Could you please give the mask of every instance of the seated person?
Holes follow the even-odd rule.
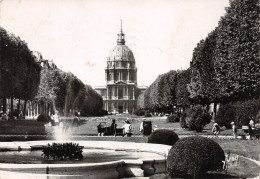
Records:
[[[216,123],[214,123],[212,131],[214,135],[218,137],[218,136],[220,132],[220,126]]]

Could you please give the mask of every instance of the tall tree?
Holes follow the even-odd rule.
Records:
[[[220,97],[223,99],[230,99],[235,100],[252,98],[256,95],[259,95],[260,90],[260,63],[259,50],[260,33],[259,29],[260,25],[260,11],[259,0],[237,0],[233,1],[230,1],[230,6],[226,10],[226,15],[220,19],[218,30],[219,28],[215,54],[215,62],[214,64],[218,82],[220,85]]]

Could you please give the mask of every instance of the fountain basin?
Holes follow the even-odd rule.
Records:
[[[10,178],[10,175],[17,175],[24,178],[94,178],[112,178],[135,177],[149,176],[155,174],[166,172],[166,157],[171,146],[156,144],[143,143],[123,142],[101,141],[57,141],[60,142],[69,142],[78,143],[86,149],[111,150],[115,152],[119,151],[139,153],[146,153],[146,155],[138,155],[141,157],[137,159],[124,159],[110,162],[90,163],[52,164],[24,164],[4,163],[0,163],[0,178]],[[2,151],[9,150],[7,151],[22,150],[30,150],[36,146],[45,145],[49,143],[58,142],[56,141],[29,141],[25,142],[4,142],[0,144],[0,150]],[[149,153],[156,154],[158,155],[149,155]]]

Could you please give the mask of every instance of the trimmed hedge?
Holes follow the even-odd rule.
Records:
[[[143,116],[145,114],[145,110],[139,109],[135,111],[134,114],[138,116]]]
[[[216,122],[221,126],[225,126],[227,128],[231,128],[231,126],[230,124],[233,120],[237,126],[240,127],[243,125],[249,125],[249,121],[252,120],[256,122],[259,121],[260,107],[260,99],[250,99],[252,100],[242,101],[238,101],[236,102],[223,105],[221,105],[218,112],[217,113],[215,121]]]
[[[197,136],[195,137],[190,137],[184,138],[176,142],[170,150],[167,159],[167,170],[168,174],[172,177],[203,177],[209,171],[214,171],[220,169],[222,169],[223,163],[221,162],[225,160],[225,154],[220,145],[211,139],[206,138]]]
[[[211,116],[206,109],[202,108],[204,107],[200,105],[198,105],[184,111],[183,115],[182,113],[182,118],[180,124],[181,122],[181,126],[184,126],[185,129],[186,127],[190,130],[194,130],[198,132],[201,132],[206,124],[210,123],[212,117]],[[185,121],[185,122],[183,121],[184,119]]]
[[[148,143],[153,143],[160,144],[171,145],[171,146],[175,144],[179,139],[178,135],[173,131],[168,129],[158,129],[154,131],[148,138]]]
[[[167,122],[174,122],[172,123],[176,122],[179,122],[180,120],[180,116],[177,114],[172,114],[167,117]]]
[[[152,117],[152,116],[149,112],[145,112],[144,116],[147,117]]]
[[[37,117],[37,121],[40,122],[50,122],[51,121],[51,117],[49,115],[45,114],[41,114]]]

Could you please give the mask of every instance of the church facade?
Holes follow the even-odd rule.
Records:
[[[122,30],[122,22],[121,24],[121,29],[117,36],[117,44],[110,52],[107,59],[107,64],[105,70],[105,74],[106,86],[102,87],[95,87],[95,91],[101,95],[103,99],[103,109],[107,110],[110,113],[131,113],[135,111],[137,107],[137,99],[140,94],[145,91],[147,87],[141,87],[137,86],[137,68],[135,63],[135,59],[133,53],[128,46],[125,45],[125,35]]]

